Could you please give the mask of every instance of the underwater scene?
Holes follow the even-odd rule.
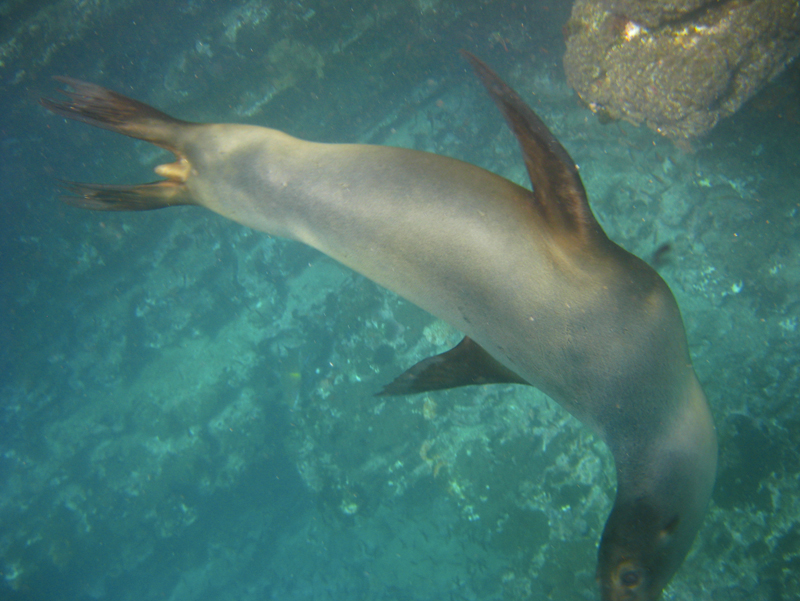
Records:
[[[461,331],[306,245],[249,229],[202,207],[184,206],[141,212],[90,212],[61,202],[67,181],[122,185],[155,181],[153,167],[175,160],[165,149],[52,114],[38,100],[64,98],[57,75],[99,84],[185,121],[258,124],[313,142],[372,144],[415,149],[461,159],[531,188],[518,142],[460,50],[472,52],[497,72],[540,117],[578,165],[593,213],[610,239],[651,265],[670,287],[681,310],[692,363],[712,411],[719,447],[715,489],[692,548],[660,596],[669,601],[764,601],[800,599],[800,69],[800,8],[784,19],[786,48],[764,77],[727,104],[718,100],[686,130],[662,127],[654,114],[593,97],[610,68],[577,67],[575,37],[599,27],[621,45],[644,40],[657,27],[626,17],[599,2],[479,0],[35,0],[0,0],[0,597],[0,601],[439,601],[600,600],[596,579],[598,544],[616,496],[615,460],[602,436],[535,387],[504,383],[394,396],[377,395],[406,369],[461,342]],[[673,34],[693,47],[727,26],[683,23]]]

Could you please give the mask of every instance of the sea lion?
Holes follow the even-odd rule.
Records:
[[[534,191],[530,191],[481,168],[430,153],[380,146],[311,143],[262,126],[187,123],[96,85],[59,77],[71,90],[66,101],[41,100],[54,113],[157,144],[175,153],[178,161],[155,168],[163,181],[132,186],[67,183],[70,204],[97,210],[145,210],[183,204],[198,204],[251,228],[306,243],[454,325],[468,336],[455,349],[417,364],[384,389],[383,394],[402,394],[473,384],[508,382],[535,385],[602,436],[615,458],[618,486],[616,499],[599,544],[597,575],[603,601],[655,600],[684,559],[701,523],[715,480],[717,453],[715,430],[707,402],[693,370],[678,306],[667,285],[651,267],[609,240],[591,212],[575,163],[534,112],[480,60],[465,54],[518,138]]]

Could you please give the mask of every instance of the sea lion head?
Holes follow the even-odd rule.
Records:
[[[698,436],[693,428],[676,427],[670,441],[679,445],[670,449],[656,443],[653,456],[627,466],[640,474],[635,489],[625,482],[631,473],[621,473],[618,466],[618,488],[615,502],[604,529],[598,552],[597,577],[603,601],[656,601],[685,558],[700,527],[713,486],[716,463],[716,438],[709,422],[703,426],[703,418],[692,424],[704,436]],[[702,418],[708,413],[704,412],[686,412]],[[694,441],[694,445],[687,445],[686,438]]]
[[[646,371],[646,376],[637,375],[638,381],[647,383],[638,390],[629,386],[638,401],[627,403],[616,422],[609,421],[605,429],[607,442],[615,458],[617,477],[617,494],[600,541],[596,574],[603,601],[656,601],[687,555],[700,528],[713,490],[717,465],[717,441],[715,428],[705,395],[686,357],[683,362],[662,360],[660,378],[658,369]],[[621,398],[625,389],[621,386],[614,392]]]
[[[600,544],[598,556],[597,577],[603,601],[656,601],[660,596],[662,590],[680,564],[686,552],[686,542],[682,540],[679,515],[665,515],[645,497],[632,502],[616,503],[606,524]]]

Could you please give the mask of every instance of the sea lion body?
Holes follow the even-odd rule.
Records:
[[[160,144],[176,153],[179,162],[156,169],[168,180],[143,186],[72,185],[72,203],[95,209],[142,209],[181,204],[199,204],[248,227],[308,244],[400,295],[463,331],[473,343],[460,345],[462,355],[473,361],[469,374],[453,372],[455,356],[447,353],[418,365],[388,393],[402,393],[491,381],[524,382],[539,388],[601,434],[615,457],[618,480],[617,498],[600,544],[598,574],[603,599],[618,601],[657,598],[687,552],[698,529],[713,486],[716,467],[716,436],[707,403],[691,366],[680,312],[668,287],[653,269],[609,240],[592,216],[574,164],[532,111],[484,65],[470,58],[520,140],[534,187],[533,192],[485,170],[454,159],[406,149],[376,146],[324,144],[302,141],[275,130],[253,126],[185,123],[91,84],[66,80],[75,90],[69,103],[43,102],[60,114]]]

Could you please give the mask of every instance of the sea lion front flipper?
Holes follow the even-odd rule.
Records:
[[[503,114],[510,128],[518,140],[533,189],[534,205],[541,218],[553,230],[573,234],[596,241],[598,236],[606,237],[593,215],[576,165],[567,152],[538,116],[526,104],[491,68],[469,52],[462,50],[461,54],[468,60],[490,95]]]
[[[499,362],[480,346],[467,336],[458,345],[448,351],[425,359],[416,364],[383,388],[376,396],[390,396],[412,394],[471,385],[478,385],[498,383],[506,383],[529,384],[525,380]]]

